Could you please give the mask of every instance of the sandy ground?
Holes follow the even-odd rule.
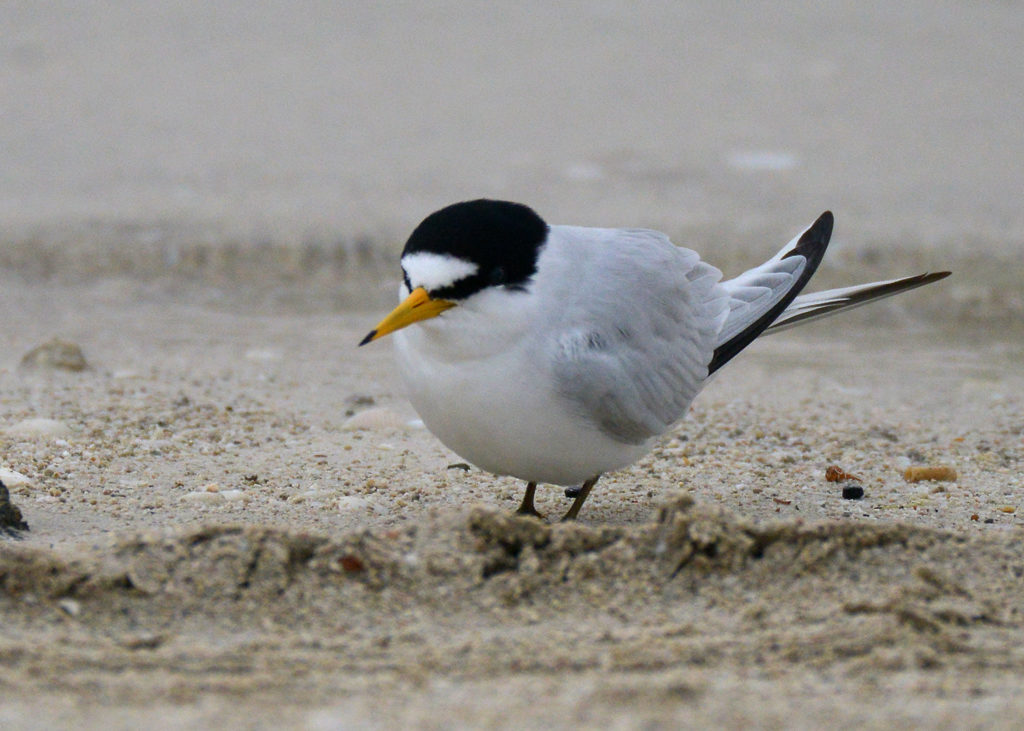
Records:
[[[512,517],[522,485],[451,465],[460,462],[417,425],[391,374],[389,347],[354,348],[378,312],[260,312],[212,295],[184,300],[168,287],[115,283],[57,287],[9,282],[3,288],[2,465],[28,479],[9,488],[30,529],[0,542],[0,726],[297,728],[496,726],[708,726],[810,727],[826,723],[895,727],[1014,726],[1022,713],[1024,525],[1024,381],[1021,339],[969,341],[897,304],[763,340],[715,379],[682,425],[640,464],[603,479],[576,526]],[[90,368],[79,372],[19,365],[22,355],[55,335],[81,345]],[[904,482],[903,468],[923,464],[950,464],[960,476],[954,482]],[[844,500],[824,472],[832,463],[860,477],[864,499]],[[569,504],[557,488],[541,493],[538,508],[555,515]]]

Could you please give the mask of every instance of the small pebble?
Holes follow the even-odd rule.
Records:
[[[853,484],[848,484],[843,486],[842,491],[842,499],[861,499],[864,495],[864,489],[862,486]]]
[[[384,514],[387,510],[378,502],[362,497],[351,495],[339,497],[337,503],[338,509],[341,513],[372,511],[378,514]]]
[[[366,569],[363,561],[356,556],[350,555],[346,555],[339,558],[339,563],[343,570],[347,572],[360,572]]]
[[[955,481],[957,478],[957,471],[950,466],[940,465],[938,466],[913,466],[905,469],[903,475],[905,481],[910,482],[916,482],[925,480],[942,481]]]
[[[292,504],[300,504],[310,500],[327,497],[331,492],[321,488],[318,481],[314,481],[306,490],[292,495],[286,500]]]
[[[406,420],[395,412],[385,408],[371,408],[356,414],[345,421],[340,428],[345,431],[393,429],[401,429],[407,426]]]
[[[0,533],[5,529],[12,530],[28,530],[29,526],[23,519],[22,514],[18,507],[11,502],[8,489],[3,482],[0,482]]]
[[[21,361],[21,367],[29,369],[49,369],[79,372],[88,368],[88,364],[81,349],[77,344],[55,338],[34,348],[24,355]]]
[[[21,421],[5,429],[5,433],[9,436],[21,438],[60,437],[69,434],[71,430],[65,423],[53,419],[43,418],[34,418]]]
[[[118,644],[122,647],[129,650],[158,649],[166,640],[166,636],[152,633],[140,633],[142,634],[128,635],[119,640]]]
[[[10,487],[16,487],[22,485],[31,484],[30,478],[16,471],[6,468],[0,468],[0,482]]]
[[[225,501],[223,494],[219,492],[209,492],[204,490],[189,492],[182,496],[181,501],[202,504],[217,504]]]
[[[370,395],[360,394],[352,394],[345,399],[346,403],[354,407],[366,407],[375,406],[376,402],[374,397]]]
[[[851,480],[856,482],[860,482],[860,477],[847,472],[835,465],[830,465],[825,472],[825,479],[830,482],[839,482],[845,480]]]

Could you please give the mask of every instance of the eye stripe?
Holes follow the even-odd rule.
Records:
[[[425,288],[428,292],[449,287],[460,280],[473,276],[479,269],[478,265],[472,262],[449,255],[430,252],[417,252],[404,255],[401,262],[410,284]]]

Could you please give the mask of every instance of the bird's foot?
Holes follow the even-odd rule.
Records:
[[[534,497],[536,489],[536,483],[530,482],[527,486],[522,502],[516,512],[517,515],[522,515],[531,516],[543,520],[544,516],[535,509],[534,502]]]
[[[589,480],[588,480],[581,485],[576,494],[575,500],[570,508],[561,519],[562,522],[572,521],[576,520],[580,510],[589,495],[591,490],[601,476],[599,475]],[[570,490],[566,490],[567,496]]]

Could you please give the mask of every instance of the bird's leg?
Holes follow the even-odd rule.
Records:
[[[579,488],[579,492],[570,508],[562,518],[563,522],[576,519],[583,504],[586,500],[591,490],[601,476],[599,475],[584,482],[582,486]]]
[[[527,515],[542,519],[544,518],[536,509],[534,505],[534,498],[536,487],[536,482],[528,482],[523,499],[516,513],[520,515]]]

